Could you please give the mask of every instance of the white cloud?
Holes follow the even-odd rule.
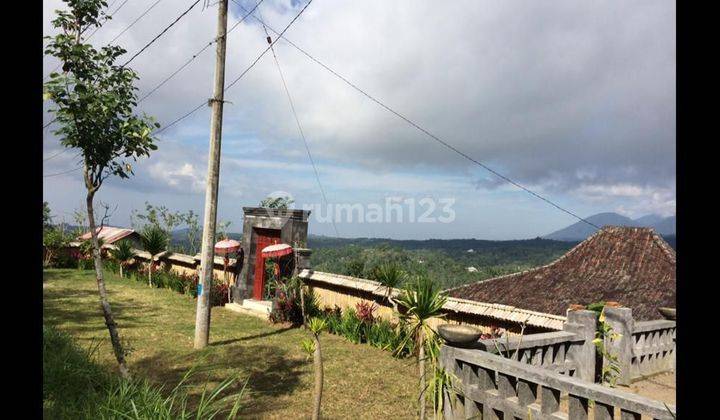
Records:
[[[185,192],[201,193],[205,191],[205,176],[190,163],[185,162],[180,165],[174,163],[161,161],[153,164],[149,167],[149,174],[155,179],[164,183],[169,187],[179,192]]]
[[[402,2],[334,0],[314,1],[285,36],[359,86],[465,152],[518,181],[560,200],[573,209],[670,212],[674,207],[675,157],[675,8],[674,2],[638,1],[528,3],[524,1],[456,1],[441,6],[431,1]],[[410,194],[431,190],[447,191],[448,195],[466,195],[472,182],[489,174],[434,142],[327,72],[281,40],[275,47],[323,182],[342,200],[360,191],[382,194],[401,189]],[[225,111],[221,192],[245,199],[276,189],[318,194],[311,171],[271,55],[267,54],[240,82],[227,92]],[[203,109],[162,134],[161,151],[136,165],[137,177],[117,188],[202,193],[207,154],[209,109]],[[197,7],[131,64],[141,77],[138,84],[141,97],[215,37],[216,9]],[[164,125],[211,97],[214,61],[214,45],[140,105]],[[267,45],[262,27],[250,18],[228,36],[227,83],[233,80]],[[192,3],[184,0],[157,6],[117,41],[133,54]],[[104,45],[138,16],[151,4],[130,0],[92,39],[96,46]],[[264,20],[281,31],[305,3],[292,0],[265,0],[260,7]],[[284,162],[284,169],[297,172],[291,179],[273,179],[265,174],[275,162]],[[44,32],[51,35],[52,10],[63,6],[59,0],[44,1]],[[58,158],[45,163],[45,172],[68,170],[69,161]],[[57,140],[48,134],[43,141],[46,157],[59,150]],[[231,2],[230,27],[237,22],[242,12]],[[47,75],[57,62],[46,57],[43,72]],[[491,175],[478,185],[493,186],[498,180]],[[504,187],[493,191],[501,196],[514,188]],[[242,165],[232,165],[229,157],[242,159]],[[468,193],[486,196],[487,190],[481,189]],[[255,2],[241,1],[249,9]]]

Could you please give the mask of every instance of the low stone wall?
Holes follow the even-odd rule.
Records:
[[[193,275],[198,273],[201,264],[200,253],[194,256],[166,251],[157,255],[153,259],[156,263],[160,263],[168,267],[170,270],[179,274],[189,275]],[[222,257],[217,256],[214,258],[213,273],[218,279],[223,279],[224,269],[224,261]],[[134,260],[139,263],[147,263],[151,260],[151,256],[148,252],[134,248],[135,254]],[[227,272],[232,275],[236,270],[236,259],[230,257]],[[113,244],[107,244],[102,246],[103,251],[107,251],[115,248]],[[76,248],[77,245],[69,247],[69,249]]]
[[[477,326],[484,332],[489,332],[494,327],[499,327],[518,334],[525,324],[525,334],[562,330],[566,317],[529,311],[505,305],[490,304],[454,298],[448,298],[443,308],[443,317],[430,319],[430,326],[436,326],[443,323],[455,323]],[[374,302],[378,308],[376,314],[381,318],[393,321],[397,321],[395,312],[388,297],[395,298],[402,292],[397,289],[390,291],[376,281],[329,273],[314,271],[301,266],[299,275],[316,296],[321,308],[336,306],[343,310],[356,307],[359,302]]]

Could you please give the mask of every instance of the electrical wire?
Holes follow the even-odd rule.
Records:
[[[148,48],[156,41],[161,37],[173,26],[178,22],[192,10],[201,0],[196,0],[190,7],[181,14],[171,23],[166,27],[157,35],[137,52],[127,61],[120,67],[125,67]]]
[[[266,49],[232,82],[224,88],[224,93],[228,90],[244,77],[281,37],[277,37]],[[154,134],[159,134],[174,125],[188,117],[207,104],[209,101],[203,101],[193,109],[169,124],[155,131]],[[284,34],[300,16],[312,2],[312,0],[310,0],[280,33]]]
[[[441,145],[473,163],[481,167],[494,175],[569,215],[597,229],[601,229],[600,227],[575,213],[562,207],[551,200],[537,193],[493,169],[443,140],[426,129],[384,103],[356,85],[329,67],[283,36],[285,31],[279,33],[261,19],[253,14],[254,18],[277,35],[276,41],[281,38],[314,62],[375,103],[410,125]],[[243,10],[246,10],[237,0],[231,0],[235,3]]]
[[[301,138],[302,140],[314,173],[323,200],[326,208],[329,208],[328,201],[315,163],[295,108],[293,100],[279,62],[275,49],[271,46],[272,54],[285,92],[293,115]],[[330,218],[336,237],[340,237],[334,218]],[[262,25],[267,38],[268,43],[270,43],[271,38],[264,24]]]
[[[217,37],[209,42],[199,50],[192,55],[188,60],[172,73],[164,79],[138,100],[139,104],[156,91],[171,79],[185,68],[200,55],[216,42],[217,42]],[[260,0],[253,8],[253,9],[246,14],[227,31],[225,35],[226,37],[246,19],[264,0]]]

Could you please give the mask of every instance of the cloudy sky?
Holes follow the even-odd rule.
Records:
[[[527,1],[383,1],[315,0],[284,36],[344,77],[468,155],[584,217],[609,210],[635,218],[651,213],[670,215],[675,213],[675,100],[675,4],[671,1],[539,2]],[[384,207],[388,196],[415,201],[418,216],[437,204],[431,216],[442,216],[440,199],[452,199],[453,223],[401,223],[336,223],[340,236],[355,237],[511,239],[540,236],[578,220],[512,186],[447,149],[359,93],[281,40],[275,48],[329,203]],[[285,191],[296,200],[296,208],[324,203],[271,54],[266,54],[246,76],[226,92],[222,150],[219,219],[233,222],[229,230],[241,231],[242,207],[256,205],[269,193]],[[98,198],[117,207],[110,224],[128,226],[130,212],[147,201],[179,210],[203,209],[209,130],[209,108],[204,108],[161,134],[156,154],[136,164],[132,180],[108,180]],[[216,5],[203,9],[202,2],[130,65],[139,75],[139,96],[143,96],[216,36]],[[212,95],[214,45],[138,106],[166,125]],[[71,221],[72,210],[82,208],[84,191],[79,171],[53,176],[77,167],[77,151],[70,150],[44,161],[44,194],[58,220]],[[228,36],[226,82],[234,80],[267,46],[262,25],[249,17]],[[191,5],[194,0],[163,0],[116,41],[131,56]],[[129,0],[90,40],[95,46],[105,45],[147,9],[156,0]],[[257,10],[270,27],[281,31],[305,4],[305,0],[264,0]],[[64,6],[59,0],[44,0],[44,34],[53,35],[52,12]],[[50,127],[42,140],[45,159],[62,150]],[[310,233],[336,235],[330,222],[311,219]],[[245,13],[231,1],[229,27],[239,21]],[[46,76],[58,63],[48,56],[43,64]],[[110,1],[114,11],[124,0]],[[256,1],[241,1],[248,10]]]

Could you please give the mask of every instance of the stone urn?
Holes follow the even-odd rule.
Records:
[[[658,308],[658,310],[665,319],[672,320],[676,320],[676,308],[662,307]]]
[[[447,324],[442,324],[437,327],[439,335],[450,344],[457,345],[463,345],[475,342],[481,337],[482,331],[478,328],[469,325]]]

